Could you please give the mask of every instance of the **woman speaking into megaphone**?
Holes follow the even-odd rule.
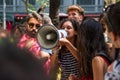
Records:
[[[59,28],[60,29],[64,29],[67,33],[68,34],[67,37],[64,37],[64,33],[62,37],[57,44],[57,45],[53,50],[53,54],[51,58],[51,68],[54,69],[56,68],[52,68],[56,66],[53,66],[58,64],[55,62],[57,58],[59,60],[56,62],[60,61],[60,63],[61,66],[60,67],[62,72],[61,76],[61,80],[68,80],[68,78],[71,74],[75,75],[76,78],[79,78],[79,58],[76,46],[77,42],[76,44],[77,38],[77,33],[76,33],[79,26],[79,22],[78,24],[75,20],[70,19],[66,19],[60,23]],[[57,55],[56,53],[57,51]]]

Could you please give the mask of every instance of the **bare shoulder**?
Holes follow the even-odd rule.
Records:
[[[95,56],[92,60],[92,62],[97,63],[103,63],[105,61],[101,58],[103,57],[97,56]]]
[[[104,69],[105,63],[103,59],[101,59],[103,58],[99,56],[95,56],[92,60],[92,65],[93,69],[101,71]]]

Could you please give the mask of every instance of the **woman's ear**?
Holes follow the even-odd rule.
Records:
[[[120,43],[120,37],[112,32],[111,31],[112,41],[113,45],[114,43],[115,48],[119,48],[120,46],[119,41]]]
[[[115,42],[117,39],[118,39],[116,34],[115,34],[112,32],[111,32]]]
[[[114,42],[117,40],[117,36],[112,32],[108,32],[110,33],[108,35],[110,39]]]

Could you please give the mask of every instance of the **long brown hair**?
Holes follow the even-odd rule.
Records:
[[[77,41],[78,45],[77,46],[78,50],[80,53],[80,74],[81,72],[80,76],[88,76],[93,74],[92,69],[92,60],[95,55],[101,51],[105,53],[109,53],[108,52],[104,38],[102,26],[101,27],[100,23],[95,20],[90,18],[91,19],[88,19],[84,20],[80,27],[79,26],[78,33],[78,37]]]

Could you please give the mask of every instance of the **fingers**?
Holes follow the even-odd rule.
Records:
[[[67,32],[64,30],[58,30],[60,38],[64,38],[67,37]]]
[[[61,38],[65,38],[64,34],[61,32],[60,31],[61,35]]]
[[[52,49],[52,52],[55,53],[59,53],[59,51],[61,48],[60,44],[59,46],[58,44],[56,47]]]
[[[79,80],[74,74],[70,74],[70,77],[69,75],[68,80]]]
[[[28,50],[34,43],[34,39],[30,39],[26,42],[26,46],[25,46]]]

